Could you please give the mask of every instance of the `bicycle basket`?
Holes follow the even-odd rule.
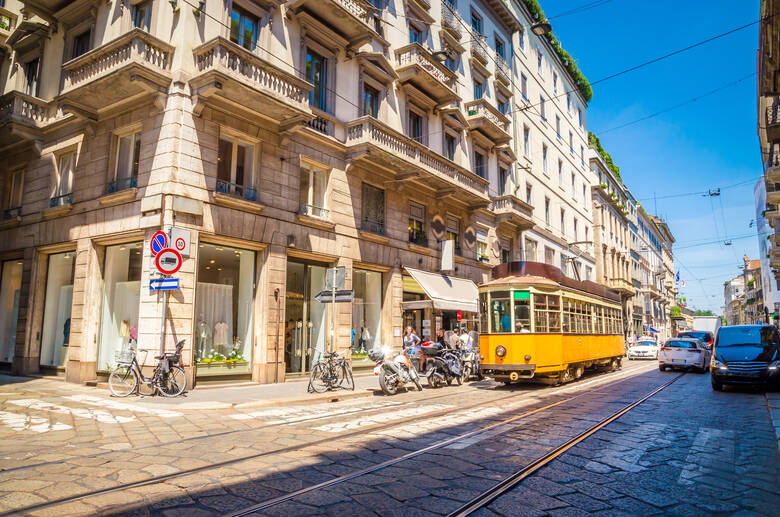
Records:
[[[124,364],[130,364],[135,356],[136,352],[135,348],[129,343],[128,343],[115,353],[115,358],[117,363]]]

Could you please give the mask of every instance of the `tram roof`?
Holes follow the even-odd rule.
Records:
[[[617,303],[621,301],[620,293],[592,281],[582,281],[567,277],[557,267],[544,263],[525,261],[516,261],[503,263],[492,268],[491,280],[479,286],[486,287],[504,286],[516,284],[531,285],[537,285],[541,287],[559,287],[584,293]]]

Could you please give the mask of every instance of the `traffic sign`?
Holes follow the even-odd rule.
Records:
[[[350,302],[354,300],[354,290],[335,290],[335,303]],[[318,301],[322,303],[334,302],[333,295],[333,291],[322,291],[313,298]]]
[[[150,279],[149,289],[153,291],[158,290],[174,290],[179,288],[179,278],[163,278],[159,279]]]
[[[176,249],[184,257],[189,257],[190,253],[190,230],[174,227],[171,230],[171,247]]]
[[[176,250],[172,248],[164,248],[156,255],[155,262],[157,270],[161,273],[169,275],[176,273],[180,268],[182,264],[182,258],[180,253]]]
[[[152,237],[150,242],[150,246],[153,257],[157,255],[157,254],[168,246],[168,237],[164,231],[157,231]]]

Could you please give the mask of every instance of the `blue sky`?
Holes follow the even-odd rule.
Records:
[[[657,200],[657,213],[668,221],[677,241],[676,266],[687,285],[681,291],[691,306],[720,312],[723,301],[723,281],[741,273],[737,266],[743,254],[757,259],[757,237],[735,239],[730,247],[721,243],[689,247],[693,244],[756,233],[749,225],[754,216],[753,184],[762,173],[761,157],[756,132],[756,77],[751,77],[734,86],[660,116],[614,131],[605,130],[641,118],[742,78],[756,71],[757,24],[734,34],[631,73],[593,86],[595,95],[588,108],[588,129],[595,132],[620,169],[624,182],[650,213],[654,213],[653,193],[657,198],[743,183],[737,187],[722,190],[721,199],[696,195]],[[592,2],[584,0],[539,0],[551,22],[555,34],[578,63],[585,76],[592,81],[759,19],[759,1],[671,1],[613,0],[584,12],[554,19],[555,15]]]

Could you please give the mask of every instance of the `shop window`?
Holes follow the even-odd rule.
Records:
[[[250,372],[252,358],[255,270],[255,252],[226,246],[201,243],[198,250],[198,272],[195,299],[195,313],[196,321],[194,355],[198,366],[197,375],[216,375]]]
[[[30,96],[37,97],[38,91],[40,67],[39,68],[40,60],[38,57],[25,63],[24,67],[25,77],[25,93]]]
[[[379,96],[380,94],[378,90],[368,85],[364,85],[363,98],[363,115],[368,115],[378,119],[379,105]]]
[[[217,192],[253,201],[257,200],[256,191],[252,186],[254,158],[254,145],[248,142],[239,139],[220,135],[218,152],[217,179]]]
[[[375,187],[366,183],[362,183],[362,206],[361,210],[362,214],[361,227],[364,230],[381,235],[385,234],[385,191]]]
[[[477,260],[485,262],[489,260],[487,249],[487,231],[482,229],[477,229],[476,256]]]
[[[507,333],[512,332],[512,319],[510,295],[510,291],[494,291],[490,293],[490,324],[492,333]]]
[[[84,54],[90,50],[91,42],[91,30],[87,30],[74,37],[73,42],[72,58],[75,58]]]
[[[408,233],[409,231],[409,242],[423,246],[427,246],[427,239],[425,227],[425,208],[423,205],[410,201],[409,206]]]
[[[230,16],[230,40],[245,48],[250,51],[254,50],[258,34],[258,18],[244,9],[238,6],[234,3],[232,6]]]
[[[446,225],[445,240],[450,240],[454,241],[454,250],[456,255],[461,255],[460,238],[459,223],[461,222],[455,217],[451,216],[447,216]]]
[[[352,284],[354,292],[354,300],[352,306],[352,317],[351,346],[353,360],[366,357],[369,350],[382,347],[382,303],[383,299],[382,284],[382,273],[368,270],[354,269],[352,275]]]
[[[59,367],[66,365],[67,357],[67,349],[69,342],[71,323],[71,308],[72,304],[75,252],[62,253],[49,255],[46,277],[46,285],[41,340],[40,365]]]
[[[23,267],[23,262],[19,260],[4,261],[0,270],[0,362],[11,363],[15,352],[16,336],[21,288]]]
[[[517,290],[513,292],[515,327],[515,332],[527,333],[531,331],[530,304],[530,291],[523,291]]]
[[[525,239],[525,261],[537,261],[537,242],[530,239]]]
[[[327,58],[307,47],[306,56],[306,79],[315,86],[310,93],[310,102],[311,106],[326,112],[328,111],[328,99],[327,90],[328,79],[327,75],[328,69],[328,62]]]
[[[457,146],[457,141],[456,137],[449,133],[445,131],[445,143],[446,155],[449,160],[454,161],[455,159],[455,154]]]
[[[152,4],[152,0],[149,0],[136,4],[133,9],[133,14],[134,26],[150,33],[150,27]],[[231,40],[233,35],[233,18],[231,12]]]
[[[3,219],[8,219],[21,216],[24,175],[24,169],[18,168],[8,174],[3,196]]]
[[[487,177],[486,176],[485,163],[485,155],[475,150],[474,155],[474,173],[483,178]]]
[[[136,242],[105,247],[105,256],[102,298],[102,309],[98,366],[98,370],[108,370],[115,366],[117,354],[131,345],[135,346],[138,339],[139,311],[141,284],[140,285],[143,262],[143,242]]]
[[[556,295],[551,295],[533,294],[535,328],[533,332],[540,333],[555,333],[560,332],[560,297]]]
[[[326,197],[328,182],[328,172],[324,170],[304,164],[301,166],[300,179],[300,213],[315,217],[327,219],[329,214],[326,205]]]
[[[136,187],[140,161],[141,139],[141,131],[135,131],[129,133],[120,135],[116,137],[116,159],[114,167],[114,173],[112,181],[107,186],[107,193],[117,192],[126,189]]]
[[[72,203],[73,174],[76,163],[76,152],[68,152],[59,156],[57,163],[57,175],[55,181],[54,191],[50,201],[50,207],[67,205]]]

